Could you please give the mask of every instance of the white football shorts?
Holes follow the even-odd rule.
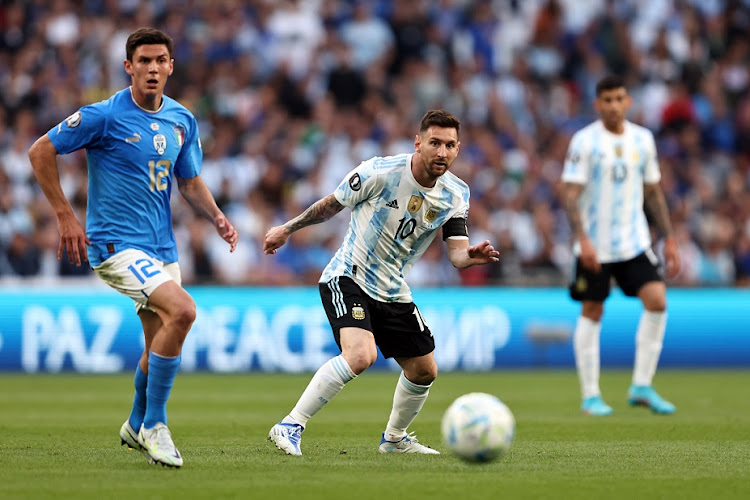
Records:
[[[171,280],[181,286],[181,273],[177,262],[166,264],[149,256],[141,250],[133,249],[127,249],[114,254],[100,265],[93,268],[97,275],[107,284],[111,287],[134,300],[136,311],[143,309],[153,311],[147,304],[150,296],[160,285]]]

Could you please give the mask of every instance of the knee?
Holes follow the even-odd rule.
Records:
[[[584,302],[582,310],[582,316],[583,316],[594,322],[600,322],[603,314],[603,303],[599,302]]]
[[[422,385],[430,385],[437,378],[438,372],[438,368],[436,363],[433,362],[431,366],[420,366],[412,370],[408,373],[404,373],[407,379],[415,384]]]
[[[183,332],[183,336],[187,334],[196,318],[196,307],[194,302],[190,301],[189,303],[186,303],[175,310],[172,314],[170,319],[176,330]]]
[[[650,312],[657,313],[661,313],[666,311],[666,297],[658,297],[653,299],[652,299],[645,303],[644,304],[645,309]]]
[[[377,350],[362,348],[348,351],[343,354],[352,371],[357,375],[358,375],[374,364],[377,358]]]

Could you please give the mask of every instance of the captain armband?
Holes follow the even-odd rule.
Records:
[[[461,217],[449,219],[442,227],[443,240],[446,240],[451,237],[468,238],[468,230],[466,222],[466,218]]]

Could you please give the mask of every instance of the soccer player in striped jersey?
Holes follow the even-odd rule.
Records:
[[[415,261],[419,259],[441,228],[451,263],[458,268],[498,261],[499,254],[488,240],[470,247],[467,226],[470,193],[468,186],[449,170],[459,151],[459,120],[445,110],[430,110],[422,118],[412,153],[388,157],[375,157],[362,163],[345,177],[333,193],[318,201],[297,217],[267,231],[263,252],[274,255],[295,230],[328,220],[347,206],[352,212],[349,228],[341,246],[323,272],[319,284],[322,301],[341,353],[319,368],[291,412],[270,430],[268,438],[287,454],[301,455],[300,440],[308,420],[355,378],[376,361],[378,347],[386,358],[394,358],[402,369],[395,391],[392,410],[379,445],[379,452],[438,454],[435,450],[419,443],[414,434],[406,431],[424,405],[431,385],[437,375],[437,366],[433,356],[434,339],[413,300],[405,278]]]
[[[212,222],[218,233],[234,251],[238,238],[237,233],[220,209],[200,176],[202,153],[196,119],[187,109],[163,93],[166,82],[173,70],[172,39],[157,29],[143,28],[131,33],[126,43],[125,71],[131,76],[131,86],[118,92],[107,100],[83,107],[37,140],[28,152],[38,182],[57,215],[60,240],[58,260],[66,250],[71,263],[78,265],[87,261],[104,282],[133,300],[144,330],[145,348],[135,373],[135,395],[131,414],[119,430],[122,443],[141,450],[150,462],[179,468],[184,462],[172,440],[167,424],[166,404],[179,366],[182,344],[195,318],[195,302],[182,287],[170,205],[171,192],[175,178],[180,193],[198,213]],[[86,149],[88,168],[88,200],[85,232],[62,190],[55,156]]]
[[[643,405],[660,414],[672,414],[676,407],[661,397],[651,386],[661,351],[666,325],[666,289],[659,260],[653,251],[648,223],[643,209],[644,203],[658,229],[665,238],[664,254],[668,276],[673,276],[679,271],[680,260],[664,196],[659,184],[660,174],[654,137],[649,130],[625,119],[631,100],[623,80],[617,76],[608,76],[597,83],[595,108],[601,119],[580,130],[572,137],[563,169],[564,201],[574,240],[574,251],[577,257],[575,273],[570,286],[571,298],[582,302],[582,310],[574,334],[574,350],[582,394],[582,411],[591,415],[604,416],[612,413],[612,408],[602,400],[599,384],[600,362],[600,335],[603,304],[609,294],[611,277],[627,296],[638,296],[644,308],[637,330],[635,362],[628,400],[631,405]]]

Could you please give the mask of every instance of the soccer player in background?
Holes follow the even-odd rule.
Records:
[[[379,445],[379,452],[438,454],[436,450],[420,444],[413,433],[407,434],[406,430],[423,407],[437,373],[437,366],[433,356],[434,340],[413,299],[404,277],[427,248],[441,227],[451,263],[458,268],[498,261],[498,253],[488,241],[470,247],[466,222],[469,206],[469,187],[449,170],[459,151],[459,120],[445,110],[431,110],[424,115],[414,142],[414,152],[390,157],[375,157],[362,163],[346,176],[334,192],[313,204],[299,216],[267,232],[264,244],[265,254],[274,254],[296,230],[328,220],[347,206],[352,210],[350,224],[343,243],[323,272],[319,284],[322,301],[341,353],[319,368],[291,412],[270,430],[269,439],[286,454],[301,455],[301,435],[309,419],[342,390],[344,386],[377,361],[377,346],[386,358],[394,358],[403,370],[396,385],[391,414]]]
[[[564,185],[564,203],[574,239],[574,251],[577,256],[575,273],[570,286],[571,298],[582,302],[582,310],[574,334],[574,351],[582,395],[582,411],[590,415],[603,416],[612,414],[612,408],[603,401],[599,385],[600,363],[600,335],[603,304],[610,292],[610,281],[613,276],[625,295],[640,298],[644,308],[637,330],[634,369],[628,399],[629,405],[643,405],[660,414],[672,414],[676,407],[661,397],[651,386],[661,351],[666,325],[666,289],[659,260],[653,251],[649,228],[644,209],[644,202],[656,226],[665,238],[664,250],[667,272],[672,277],[679,271],[680,260],[664,196],[659,184],[661,178],[653,134],[647,129],[626,120],[626,113],[632,102],[622,78],[610,75],[597,83],[594,107],[601,119],[580,130],[572,137],[566,157],[562,178]]]
[[[79,265],[86,260],[105,283],[133,300],[143,327],[145,348],[135,374],[135,395],[131,414],[119,430],[122,443],[142,451],[150,462],[179,468],[184,462],[172,440],[167,424],[166,406],[179,365],[182,345],[195,318],[196,308],[192,298],[182,287],[170,205],[173,175],[181,194],[198,213],[212,222],[218,233],[234,251],[239,235],[219,208],[200,176],[202,153],[196,119],[187,109],[163,93],[168,78],[173,72],[172,39],[157,29],[141,28],[130,34],[126,44],[125,70],[131,77],[131,86],[118,92],[107,100],[81,108],[37,140],[30,149],[29,156],[37,180],[56,213],[60,237],[58,260],[66,249],[70,262]],[[85,232],[61,188],[56,156],[86,149],[88,168],[88,196]]]

